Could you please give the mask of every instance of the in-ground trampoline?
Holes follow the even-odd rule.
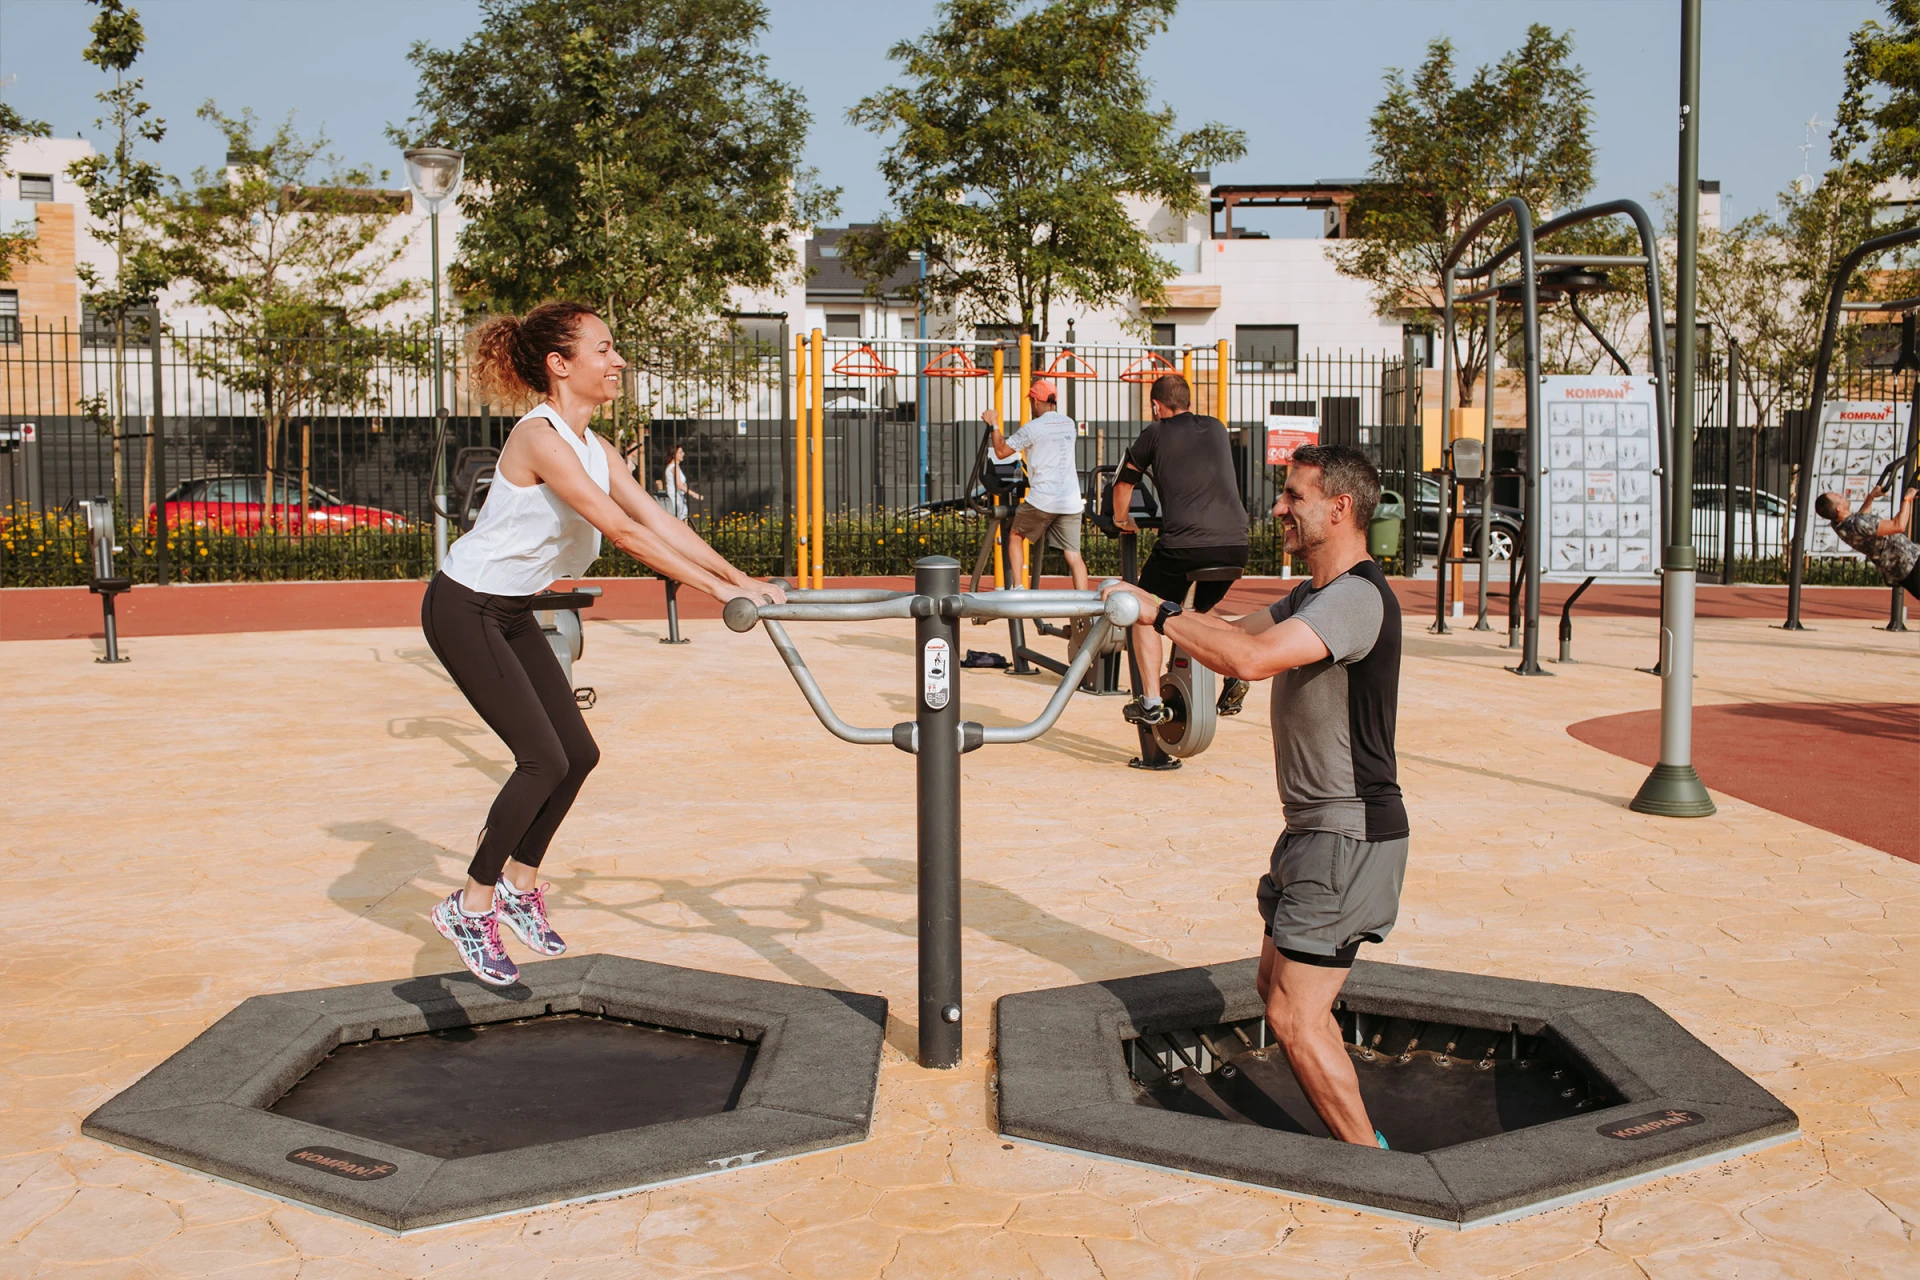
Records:
[[[398,1232],[621,1191],[864,1140],[870,1126],[887,1005],[880,997],[746,979],[601,954],[529,964],[516,987],[487,989],[463,973],[254,997],[86,1119],[83,1134]]]
[[[1798,1132],[1795,1114],[1648,1001],[1627,993],[1366,962],[1356,963],[1337,1012],[1371,1117],[1393,1144],[1389,1152],[1333,1142],[1267,1034],[1255,983],[1257,961],[1247,961],[1004,997],[997,1007],[1000,1130],[1009,1136],[1240,1181],[1454,1228],[1507,1220],[1789,1139]]]

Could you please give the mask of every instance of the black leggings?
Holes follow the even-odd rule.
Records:
[[[599,753],[553,652],[533,616],[531,597],[478,594],[440,572],[431,581],[423,599],[422,628],[430,647],[473,708],[513,752],[516,766],[492,805],[468,873],[480,884],[495,885],[508,858],[536,868],[587,776],[599,761]]]
[[[1914,568],[1903,581],[1901,585],[1917,600],[1920,600],[1920,562],[1916,562]]]

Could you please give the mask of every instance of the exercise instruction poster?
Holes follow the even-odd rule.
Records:
[[[1580,580],[1592,575],[1603,581],[1652,581],[1657,575],[1661,501],[1655,475],[1658,456],[1655,409],[1657,390],[1653,377],[1641,376],[1556,376],[1542,378],[1543,414],[1547,454],[1543,494],[1546,558],[1544,581]]]
[[[1844,494],[1855,511],[1898,451],[1903,426],[1896,402],[1892,401],[1828,401],[1822,408],[1812,490],[1814,495],[1830,491]],[[1864,559],[1839,539],[1831,524],[1815,515],[1810,523],[1807,552],[1810,557]],[[1900,495],[1896,493],[1876,501],[1875,512],[1884,517],[1895,511]]]

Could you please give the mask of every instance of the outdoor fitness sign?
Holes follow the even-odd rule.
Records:
[[[1812,493],[1841,492],[1855,510],[1898,451],[1902,425],[1895,401],[1830,401],[1822,407]],[[1809,529],[1807,556],[1826,558],[1862,558],[1840,540],[1828,522],[1816,518]],[[1894,508],[1878,503],[1876,508],[1884,515]],[[1897,505],[1899,494],[1894,493],[1891,500]]]
[[[1652,377],[1638,376],[1547,376],[1541,382],[1546,443],[1545,473],[1542,491],[1546,551],[1544,581],[1577,581],[1593,575],[1603,581],[1638,581],[1655,579],[1661,514],[1659,489],[1655,481],[1657,387]]]

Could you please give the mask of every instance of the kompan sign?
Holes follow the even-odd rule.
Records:
[[[1855,510],[1898,451],[1902,424],[1895,401],[1829,401],[1822,407],[1812,493],[1835,492],[1843,494]],[[1839,539],[1829,523],[1815,519],[1808,535],[1807,556],[1830,558],[1862,558]],[[1892,506],[1876,506],[1884,514],[1898,507],[1899,493],[1891,495]]]
[[[1659,486],[1655,483],[1657,448],[1656,382],[1652,377],[1636,376],[1548,376],[1540,381],[1546,437],[1546,473],[1542,493],[1546,551],[1544,580],[1578,580],[1592,575],[1603,581],[1653,580],[1656,576],[1661,519]]]

